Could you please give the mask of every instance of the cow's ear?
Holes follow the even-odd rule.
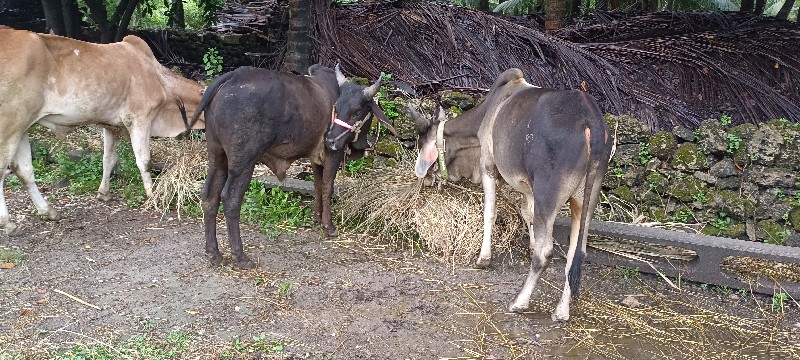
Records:
[[[387,128],[394,136],[399,136],[396,130],[393,126],[393,122],[387,117],[378,104],[373,100],[370,105],[372,112],[376,118],[380,121],[384,123]]]
[[[418,133],[423,134],[428,130],[431,125],[431,121],[427,119],[412,107],[407,107],[407,112],[414,122],[415,127]]]

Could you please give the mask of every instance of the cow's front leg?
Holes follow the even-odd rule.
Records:
[[[132,148],[138,169],[139,169],[141,178],[142,179],[147,198],[151,198],[153,194],[153,183],[149,169],[150,161],[150,141],[149,128],[132,128],[130,132],[131,142]]]
[[[21,183],[27,190],[37,210],[37,213],[48,220],[55,221],[59,220],[61,217],[59,213],[53,209],[40,192],[35,182],[29,138],[26,132],[17,148],[15,159],[10,166],[19,179]]]
[[[323,208],[322,204],[323,190],[323,165],[314,164],[312,163],[314,191],[314,200],[312,208],[313,218],[314,224],[320,224],[322,220],[322,214]]]
[[[483,226],[483,238],[480,252],[476,263],[476,267],[481,268],[487,268],[491,263],[492,252],[491,247],[492,228],[496,219],[496,176],[491,166],[489,169],[483,163],[483,159],[481,159],[481,182],[484,193]]]
[[[334,190],[334,185],[336,173],[343,157],[344,151],[333,151],[327,150],[326,163],[323,170],[322,191],[321,197],[322,207],[322,212],[321,221],[325,234],[330,237],[334,237],[338,236],[338,232],[332,220],[331,207],[331,200]]]
[[[104,127],[103,128],[103,166],[101,183],[98,189],[98,193],[97,198],[103,201],[108,201],[111,199],[110,190],[110,179],[111,173],[118,160],[117,147],[119,140],[117,136],[110,130]]]

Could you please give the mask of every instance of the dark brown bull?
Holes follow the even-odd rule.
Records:
[[[351,142],[365,143],[366,132],[356,139],[360,126],[371,122],[373,112],[381,120],[387,119],[373,99],[380,86],[380,80],[368,87],[353,84],[344,77],[337,66],[335,70],[316,64],[309,69],[309,75],[303,76],[251,67],[242,67],[218,77],[207,89],[189,124],[193,124],[201,112],[205,112],[208,165],[208,173],[202,193],[206,244],[206,252],[214,266],[223,262],[218,246],[216,231],[216,214],[222,200],[233,257],[240,268],[251,268],[256,266],[243,252],[240,234],[240,218],[241,204],[257,161],[267,165],[281,182],[285,179],[287,170],[292,162],[302,157],[311,158],[314,176],[315,198],[313,209],[315,222],[321,222],[328,236],[336,236],[336,229],[332,221],[330,207],[335,175],[344,155],[343,149]],[[348,128],[335,141],[340,147],[327,148],[322,138],[330,128]],[[340,119],[337,113],[346,115]]]
[[[482,104],[450,121],[446,121],[441,117],[434,122],[418,121],[420,151],[415,170],[418,177],[424,177],[440,155],[445,166],[447,177],[453,181],[466,178],[474,182],[481,182],[484,192],[484,236],[477,267],[487,267],[491,260],[491,233],[496,214],[496,182],[501,179],[525,196],[521,211],[530,231],[531,264],[529,273],[521,291],[509,307],[512,312],[527,310],[532,292],[543,270],[550,261],[553,251],[552,229],[557,212],[564,203],[569,201],[572,220],[570,241],[565,272],[567,277],[562,296],[552,316],[553,320],[568,320],[570,296],[578,296],[581,266],[586,253],[587,228],[597,201],[603,176],[606,170],[611,150],[607,129],[596,101],[585,92],[542,89],[528,84],[519,69],[509,69],[499,76]]]

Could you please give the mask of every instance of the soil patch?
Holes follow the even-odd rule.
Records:
[[[583,330],[601,337],[611,329],[577,329],[575,319],[591,315],[593,303],[604,301],[626,307],[658,306],[653,299],[669,298],[692,306],[681,310],[689,314],[723,312],[751,319],[770,319],[769,299],[746,294],[715,292],[686,284],[680,294],[655,277],[640,275],[625,279],[618,269],[588,265],[584,268],[582,298],[574,303],[570,323],[554,323],[548,318],[563,285],[564,258],[558,253],[534,294],[532,311],[526,314],[509,314],[504,311],[519,289],[529,266],[520,252],[497,254],[492,268],[484,270],[451,266],[422,254],[394,250],[370,236],[346,233],[335,239],[324,238],[317,229],[304,229],[293,235],[270,239],[251,226],[241,228],[247,253],[260,264],[255,270],[243,271],[226,266],[212,268],[205,257],[202,221],[129,208],[119,200],[104,203],[87,196],[73,196],[47,189],[66,219],[51,223],[31,215],[20,217],[21,236],[0,236],[0,247],[20,249],[24,261],[12,269],[0,269],[0,354],[45,358],[80,344],[91,346],[109,344],[145,333],[187,332],[196,336],[189,349],[176,357],[215,359],[236,340],[263,335],[284,345],[276,358],[343,359],[417,359],[462,358],[532,359],[639,358],[656,359],[683,358],[675,349],[688,349],[683,355],[703,351],[703,340],[686,335],[667,348],[638,338],[634,330],[629,337],[609,340],[618,346],[614,353],[598,351],[599,342],[587,342]],[[11,214],[32,214],[33,209],[25,191],[5,189]],[[797,309],[790,304],[773,324],[776,329],[789,330],[798,322]],[[706,335],[706,344],[726,335],[711,330]],[[220,222],[220,238],[223,254],[230,254]],[[797,346],[791,338],[780,346]]]

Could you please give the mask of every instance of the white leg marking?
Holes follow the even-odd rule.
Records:
[[[496,180],[488,172],[482,164],[481,167],[481,181],[484,194],[483,229],[483,238],[480,253],[476,263],[476,267],[486,267],[490,265],[492,255],[491,244],[492,230],[496,217]]]
[[[152,179],[149,171],[150,151],[150,143],[149,130],[137,128],[131,128],[131,144],[135,157],[137,166],[140,172],[146,194],[149,199],[154,194],[152,189],[153,185]]]
[[[25,186],[36,208],[39,215],[43,215],[49,220],[58,220],[60,217],[56,211],[52,208],[40,192],[35,182],[29,138],[26,132],[22,138],[18,146],[14,161],[12,164],[12,169],[19,179],[22,185]]]
[[[565,321],[569,319],[569,309],[571,297],[571,290],[568,279],[569,274],[569,270],[573,262],[577,246],[580,224],[580,211],[575,211],[575,207],[571,207],[571,218],[570,239],[565,268],[565,283],[562,295],[551,318],[555,321]]]

